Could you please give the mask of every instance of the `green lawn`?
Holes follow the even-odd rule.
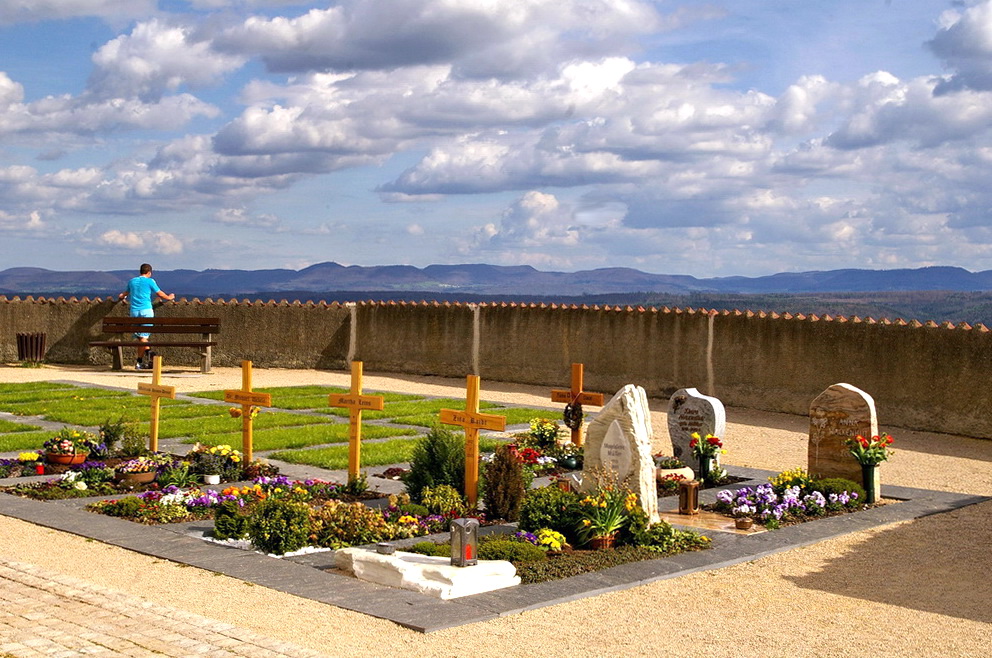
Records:
[[[213,415],[200,417],[172,419],[165,411],[160,416],[160,425],[159,434],[160,438],[188,437],[201,440],[207,435],[234,432],[241,433],[242,419],[231,417],[226,407],[217,407]],[[274,427],[300,427],[310,425],[332,424],[334,420],[311,415],[267,411],[259,414],[252,423],[255,432]]]
[[[0,433],[9,433],[30,431],[35,430],[39,430],[40,428],[36,426],[0,419]]]
[[[273,428],[253,431],[253,447],[254,451],[278,450],[296,448],[333,443],[347,442],[349,435],[349,425],[336,423],[332,424]],[[363,438],[372,439],[416,435],[415,430],[367,425],[363,425],[362,432]],[[209,434],[199,437],[199,442],[208,445],[221,445],[226,444],[239,449],[242,444],[242,435],[240,431],[220,434]],[[192,439],[185,442],[192,443],[196,441]]]
[[[20,432],[0,435],[0,452],[17,451],[38,451],[42,450],[42,444],[53,436],[53,432],[41,431],[31,431],[29,432]]]
[[[335,470],[347,470],[349,449],[347,445],[303,450],[287,450],[271,454],[270,458],[297,464],[305,464]],[[361,465],[365,467],[406,463],[410,461],[417,439],[406,439],[372,443],[363,442],[361,452]],[[497,440],[480,438],[480,452],[493,451],[501,442]]]

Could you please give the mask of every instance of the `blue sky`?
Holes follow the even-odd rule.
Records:
[[[618,0],[350,0],[312,4],[283,0],[0,0],[0,268],[27,266],[54,269],[130,269],[147,260],[158,269],[293,268],[326,261],[360,265],[482,262],[568,271],[620,266],[701,277],[849,268],[887,269],[939,265],[992,270],[992,185],[992,0],[716,0],[709,2]]]

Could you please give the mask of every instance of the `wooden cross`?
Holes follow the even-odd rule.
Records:
[[[444,424],[459,425],[464,429],[466,442],[465,453],[465,492],[470,509],[476,509],[479,472],[479,446],[478,433],[480,429],[503,431],[505,427],[506,417],[479,412],[479,401],[480,379],[477,375],[468,375],[466,385],[467,390],[466,407],[464,411],[445,409],[440,409],[440,422]]]
[[[242,450],[245,466],[253,460],[253,428],[252,407],[256,406],[265,407],[271,407],[271,395],[266,393],[257,393],[252,391],[252,362],[245,359],[242,363],[242,390],[225,390],[224,395],[225,402],[239,404],[242,408],[242,424],[243,446]]]
[[[604,396],[600,393],[591,393],[583,391],[583,385],[584,365],[580,363],[573,363],[571,369],[571,390],[551,390],[551,401],[559,403],[601,406],[604,404]],[[584,443],[583,430],[581,425],[577,428],[571,429],[571,439],[573,444],[580,446]]]
[[[360,477],[361,449],[361,419],[363,410],[382,410],[384,406],[384,396],[362,395],[363,362],[354,360],[351,364],[351,388],[349,394],[337,394],[333,393],[328,396],[328,405],[334,407],[348,408],[350,412],[349,449],[348,475],[350,483]]]
[[[149,448],[153,452],[158,452],[158,440],[159,424],[160,402],[161,398],[175,399],[175,386],[160,385],[162,356],[155,356],[153,360],[153,376],[151,384],[139,383],[137,390],[138,394],[150,396],[151,400],[151,414]]]

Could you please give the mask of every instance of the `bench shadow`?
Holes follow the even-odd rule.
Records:
[[[986,502],[922,518],[880,532],[832,559],[819,571],[801,576],[784,576],[798,587],[985,623],[992,623],[992,582],[987,577],[987,548],[992,542],[992,502]]]

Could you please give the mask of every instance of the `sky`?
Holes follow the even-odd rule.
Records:
[[[890,269],[952,264],[973,271],[992,269],[992,0],[349,0],[315,3],[272,0],[0,0],[0,267],[39,267],[61,271],[131,269],[149,261],[157,269],[301,269],[327,260],[349,265],[490,263],[562,271],[617,267],[707,277],[853,268]]]

